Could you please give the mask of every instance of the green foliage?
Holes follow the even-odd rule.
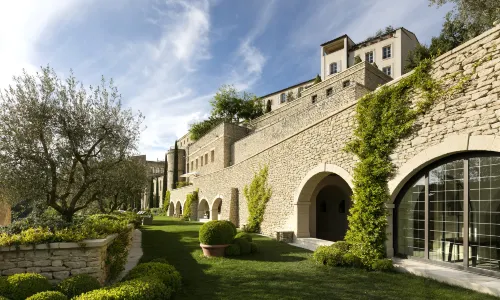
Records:
[[[13,300],[23,300],[37,293],[51,290],[52,286],[49,282],[47,278],[39,274],[31,273],[21,273],[12,275],[7,278],[8,285],[8,293],[7,297]]]
[[[245,238],[248,242],[252,242],[252,236],[249,234],[245,232],[240,232],[235,235],[235,239],[240,238]]]
[[[287,102],[290,102],[295,100],[296,98],[292,90],[291,90],[286,94],[286,98]]]
[[[354,64],[358,64],[358,63],[362,62],[362,60],[359,55],[358,55],[354,57]]]
[[[233,233],[232,232],[233,237],[237,234],[237,230],[235,225],[230,221],[226,220],[222,220],[219,222],[222,222],[226,224],[226,225],[232,229]]]
[[[9,283],[7,279],[9,277],[5,276],[0,276],[0,296],[4,296],[7,297],[10,293],[10,287]]]
[[[179,173],[178,167],[178,163],[179,157],[177,140],[175,141],[174,150],[174,161],[173,176],[172,189],[173,189],[177,186],[178,178],[178,171]]]
[[[181,188],[183,187],[192,185],[192,183],[185,181],[178,181],[176,184],[176,188]]]
[[[235,244],[239,246],[241,255],[251,254],[251,247],[250,242],[245,238],[241,237],[239,238],[235,238],[233,242],[233,244]]]
[[[163,207],[165,215],[168,215],[169,205],[171,205],[170,203],[171,193],[168,189],[165,194],[165,197],[163,203]]]
[[[84,293],[100,288],[101,286],[99,282],[96,278],[86,274],[82,274],[70,277],[62,281],[58,284],[57,289],[60,291],[70,299],[71,299]]]
[[[220,245],[231,244],[235,235],[235,230],[234,226],[231,222],[227,221],[220,221],[214,220],[203,224],[200,229],[199,234],[199,238],[201,243],[207,245]]]
[[[118,235],[108,247],[106,253],[106,265],[108,272],[107,280],[111,281],[117,278],[120,273],[124,270],[129,250],[128,245],[130,240],[131,230],[124,230],[118,234]]]
[[[225,256],[240,256],[241,254],[241,250],[239,245],[237,244],[230,244],[225,250]]]
[[[189,127],[190,138],[192,141],[196,141],[216,127],[223,122],[223,120],[217,118],[209,117],[209,119],[198,122],[193,123],[189,125],[190,129]]]
[[[313,260],[319,264],[329,266],[351,266],[351,262],[348,257],[345,256],[349,254],[349,246],[346,242],[340,241],[328,246],[319,246],[313,254]]]
[[[247,201],[247,203],[249,214],[247,223],[244,229],[249,232],[260,232],[260,226],[263,220],[266,206],[272,194],[271,190],[267,183],[268,173],[268,166],[264,166],[259,172],[255,174],[250,186],[245,185],[244,190],[244,195]]]
[[[393,270],[394,267],[391,259],[381,259],[374,261],[372,264],[371,269],[375,271],[389,271]]]
[[[186,200],[184,204],[183,214],[182,219],[187,221],[188,220],[191,218],[192,211],[192,207],[191,207],[194,201],[194,197],[193,194],[187,194],[186,196]]]
[[[252,255],[253,253],[257,253],[258,251],[258,247],[256,243],[252,242],[250,242],[251,250]]]
[[[159,278],[152,277],[143,277],[119,283],[112,286],[91,291],[74,298],[76,300],[126,300],[161,299],[171,299],[172,292],[171,288],[167,287]]]
[[[25,299],[28,300],[66,300],[71,299],[62,293],[57,291],[44,291],[46,292],[41,292],[27,298]]]
[[[313,84],[316,84],[321,82],[322,80],[319,74],[316,75],[318,76],[316,76],[314,81]]]
[[[171,289],[174,293],[180,290],[181,286],[181,275],[174,267],[167,263],[157,262],[149,262],[147,263],[142,263],[133,268],[126,276],[122,281],[127,281],[150,276],[159,279],[163,284]]]

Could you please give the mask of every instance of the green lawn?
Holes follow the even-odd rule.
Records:
[[[183,277],[183,288],[176,299],[306,299],[314,300],[323,299],[451,299],[496,299],[496,298],[408,274],[369,272],[362,270],[343,268],[335,268],[331,269],[315,265],[311,258],[312,252],[259,236],[254,236],[254,241],[259,245],[259,253],[237,258],[225,258],[219,259],[203,257],[198,240],[198,231],[201,223],[183,222],[169,217],[155,217],[154,225],[143,227],[143,245],[144,255],[141,261],[146,262],[154,258],[165,258],[176,267]]]

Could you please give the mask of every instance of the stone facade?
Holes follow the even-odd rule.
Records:
[[[234,164],[209,170],[192,179],[193,186],[172,191],[171,202],[183,206],[186,194],[199,187],[199,199],[206,199],[212,211],[215,201],[222,201],[220,218],[230,219],[230,204],[234,187],[238,190],[238,217],[240,227],[245,224],[248,216],[247,204],[243,192],[244,186],[250,183],[254,174],[264,165],[269,165],[269,176],[268,181],[273,193],[265,212],[262,233],[274,237],[278,231],[294,231],[295,238],[312,236],[309,219],[312,196],[318,191],[318,184],[329,174],[339,175],[352,189],[352,174],[357,158],[343,150],[345,146],[352,138],[356,105],[361,96],[387,82],[389,78],[379,70],[363,62],[329,78],[325,81],[305,90],[302,97],[254,121],[250,127],[250,134],[232,143]],[[457,84],[463,75],[473,74],[463,90],[437,101],[427,114],[418,118],[413,134],[402,140],[394,151],[392,158],[397,168],[395,176],[388,184],[393,200],[407,180],[419,170],[436,160],[454,153],[476,150],[487,150],[500,152],[500,97],[500,25],[491,30],[436,59],[430,75],[437,79],[444,79],[445,86],[449,87]],[[392,210],[393,202],[387,204],[389,215],[387,254],[392,256]],[[209,137],[192,144],[189,148],[198,149],[210,144]],[[332,87],[329,96],[319,97]],[[419,95],[413,95],[412,100],[419,101]],[[317,95],[316,102],[312,103],[312,95]],[[474,73],[473,66],[481,61]],[[197,146],[197,142],[203,142],[204,146]],[[445,76],[457,72],[456,76]],[[349,79],[350,85],[343,85]],[[398,80],[387,83],[393,85]]]
[[[5,247],[0,247],[0,275],[6,276],[18,273],[22,273],[31,272],[38,273],[48,278],[51,282],[56,283],[71,276],[82,274],[88,274],[96,278],[103,284],[107,278],[107,273],[105,261],[106,259],[107,248],[113,241],[118,234],[113,234],[104,239],[94,240],[85,240],[80,243],[57,243],[41,244],[33,246]]]

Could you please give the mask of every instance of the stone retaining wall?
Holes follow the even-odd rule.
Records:
[[[113,234],[103,239],[89,240],[85,240],[79,243],[53,243],[25,246],[0,247],[0,275],[6,276],[18,273],[38,273],[49,279],[52,283],[56,283],[69,277],[74,275],[87,274],[97,278],[103,284],[107,278],[107,273],[105,261],[108,247],[119,234]]]

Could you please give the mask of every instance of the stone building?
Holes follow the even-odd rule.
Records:
[[[150,178],[150,184],[148,184],[140,200],[140,208],[141,210],[155,207],[163,207],[164,185],[164,173],[165,161],[149,161],[146,159],[146,155],[142,155],[133,157],[139,160],[146,164],[148,168],[148,178]],[[153,190],[153,207],[151,207],[150,203],[151,189]]]
[[[381,85],[396,85],[401,78],[394,79],[373,65],[363,60],[326,77],[323,81],[304,89],[298,99],[283,104],[245,126],[223,123],[195,142],[184,136],[181,142],[185,157],[185,177],[194,185],[172,190],[169,215],[178,214],[182,211],[187,194],[199,189],[199,203],[194,203],[193,218],[207,215],[211,219],[229,219],[240,227],[246,223],[248,212],[243,190],[251,181],[255,172],[265,165],[269,166],[268,181],[273,194],[267,205],[261,229],[263,234],[271,236],[282,236],[290,233],[295,242],[320,244],[324,241],[335,241],[343,239],[346,231],[353,185],[353,170],[358,158],[342,149],[352,138],[355,125],[356,104],[362,96],[374,91]],[[395,175],[387,184],[391,197],[387,204],[388,220],[386,250],[389,257],[394,255],[415,258],[473,271],[498,275],[500,271],[500,78],[500,25],[435,59],[430,75],[447,87],[459,84],[466,78],[464,86],[451,95],[438,100],[425,115],[418,117],[411,135],[401,140],[391,156],[392,161],[396,168]],[[414,103],[421,98],[416,94],[411,99]]]

